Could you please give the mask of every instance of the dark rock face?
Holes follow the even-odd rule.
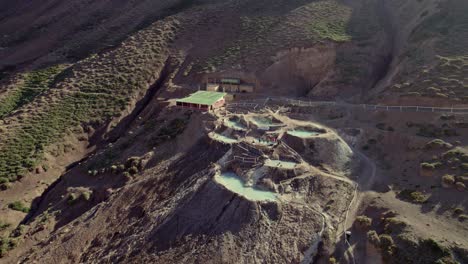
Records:
[[[176,211],[167,218],[161,225],[156,227],[151,233],[150,239],[152,239],[157,251],[167,250],[173,244],[184,237],[189,236],[195,236],[203,234],[215,236],[228,232],[233,234],[237,234],[247,225],[253,220],[259,217],[258,209],[255,203],[228,191],[209,179],[196,193],[185,202],[178,207]]]

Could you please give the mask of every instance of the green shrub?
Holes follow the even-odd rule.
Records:
[[[433,254],[438,256],[441,257],[450,255],[450,253],[447,248],[444,247],[439,244],[439,243],[432,239],[426,239],[422,241],[422,245],[425,246],[426,246],[430,249]]]
[[[461,169],[467,171],[468,171],[468,163],[462,163],[460,166]]]
[[[134,175],[138,173],[139,171],[137,167],[135,166],[133,166],[129,168],[128,171],[130,174],[130,175]]]
[[[385,218],[384,223],[385,223],[384,228],[386,233],[398,233],[402,232],[405,227],[407,227],[407,223],[394,217],[388,217],[390,218]]]
[[[455,182],[455,177],[452,175],[447,174],[442,177],[442,182],[447,185],[453,185]]]
[[[3,222],[4,221],[0,221],[0,231],[1,231],[11,226],[11,224]]]
[[[380,246],[382,250],[387,250],[393,247],[394,247],[394,243],[393,239],[390,235],[386,234],[382,234],[380,235],[379,236]]]
[[[463,213],[464,211],[464,209],[459,207],[458,207],[454,209],[454,214],[459,215]]]
[[[431,141],[430,140],[427,144],[426,142],[425,148],[430,149],[450,148],[453,147],[452,145],[448,143],[441,139],[435,139]]]
[[[89,201],[91,199],[92,193],[91,191],[84,191],[81,195],[81,197],[84,199],[82,200]]]
[[[460,182],[456,182],[456,183],[455,185],[458,190],[465,190],[466,187],[464,183]]]
[[[356,222],[359,227],[364,228],[369,228],[372,224],[372,219],[364,215],[361,215],[356,217]]]
[[[9,182],[7,183],[0,184],[0,190],[6,190],[12,187],[12,183]]]
[[[371,230],[367,232],[367,238],[370,243],[378,247],[380,247],[380,239],[376,231],[375,230]]]
[[[140,167],[141,163],[141,159],[138,157],[130,157],[125,163],[125,168],[129,169],[133,167],[137,167],[136,168]]]
[[[10,250],[16,247],[16,243],[13,239],[9,238],[6,238],[0,237],[0,258],[5,256],[6,253]]]
[[[423,203],[427,202],[428,198],[428,196],[418,191],[411,190],[407,189],[404,189],[397,195],[401,198],[405,200],[407,200],[414,203]]]
[[[17,201],[10,203],[8,206],[10,209],[27,213],[30,211],[30,208],[25,205],[20,201]]]
[[[26,226],[22,224],[19,225],[19,226],[12,231],[11,236],[15,237],[19,237],[23,235],[25,232]]]
[[[68,195],[67,202],[68,205],[72,205],[76,203],[78,200],[79,196],[75,193],[72,193]]]
[[[412,199],[412,201],[416,202],[417,203],[422,203],[426,202],[428,198],[423,194],[421,192],[415,191],[410,194]]]
[[[441,167],[443,164],[440,162],[434,162],[432,163],[424,162],[420,164],[421,168],[427,170],[435,170],[437,168]]]

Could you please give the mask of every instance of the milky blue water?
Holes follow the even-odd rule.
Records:
[[[276,201],[277,197],[275,193],[268,191],[261,190],[253,187],[245,186],[243,180],[239,178],[239,176],[232,172],[224,172],[219,175],[216,175],[215,178],[216,181],[224,186],[229,190],[233,192],[243,196],[248,199],[252,201]]]
[[[226,126],[235,130],[244,131],[247,129],[246,127],[239,122],[230,120],[227,120],[225,123]]]
[[[322,133],[312,131],[302,130],[291,130],[287,132],[287,133],[293,136],[294,136],[302,138],[308,138],[316,136],[321,134]]]

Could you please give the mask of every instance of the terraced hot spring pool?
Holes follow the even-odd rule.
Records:
[[[215,175],[215,181],[227,188],[227,189],[244,197],[252,201],[276,201],[277,197],[275,193],[258,189],[258,188],[246,186],[241,178],[236,174],[232,172],[224,172],[219,175]]]
[[[231,144],[237,143],[239,141],[236,139],[232,138],[216,133],[211,133],[210,136],[213,139],[224,143]]]
[[[323,134],[322,133],[314,131],[310,131],[299,129],[295,130],[291,130],[287,131],[288,134],[294,136],[302,138],[309,138],[317,136],[321,134]]]
[[[274,122],[272,118],[265,117],[261,117],[255,116],[252,119],[253,123],[258,126],[261,127],[277,127],[282,125],[281,123],[275,122]]]
[[[264,165],[268,167],[286,169],[291,170],[295,168],[298,164],[299,163],[286,161],[276,160],[271,160],[269,159],[265,161]]]
[[[243,131],[247,130],[247,128],[237,120],[229,120],[229,119],[225,121],[225,125],[230,128],[235,129],[233,130]]]

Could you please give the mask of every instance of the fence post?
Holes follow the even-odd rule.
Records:
[[[419,106],[416,106],[416,111],[419,112]]]

